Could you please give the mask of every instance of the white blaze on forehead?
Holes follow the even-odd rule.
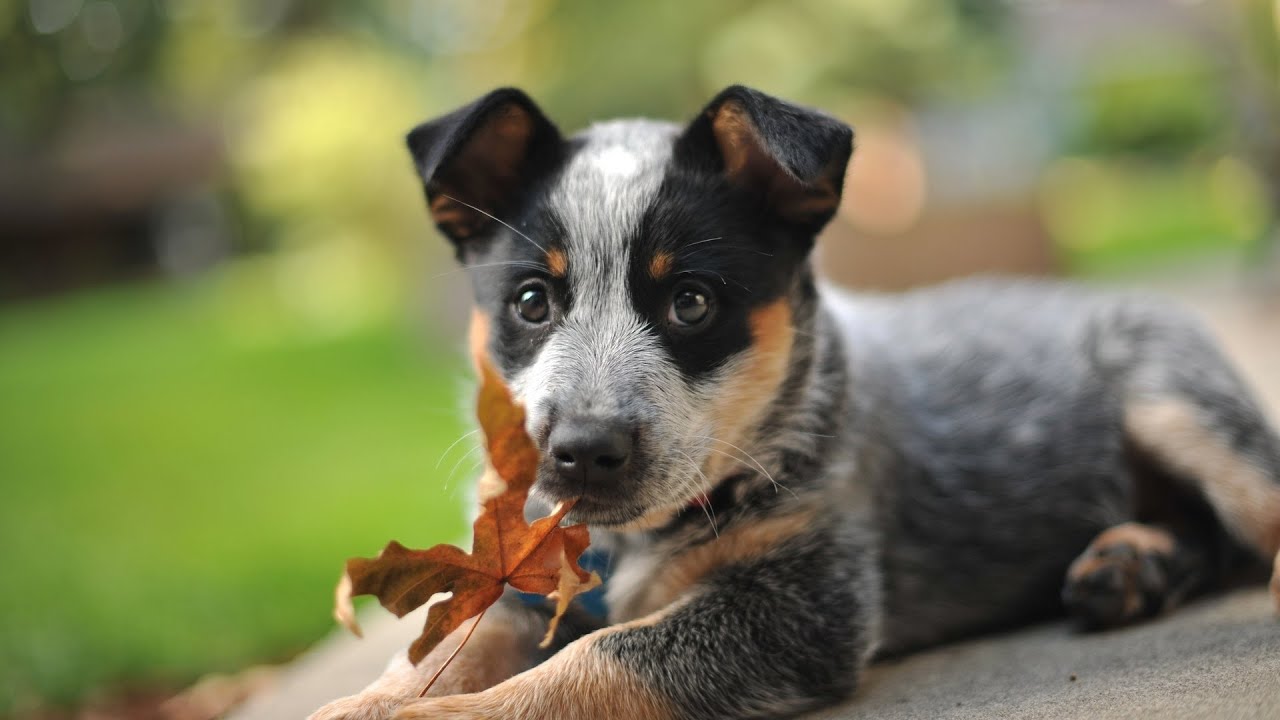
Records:
[[[604,302],[604,296],[625,293],[629,245],[636,233],[644,212],[649,207],[661,184],[678,128],[674,125],[646,120],[622,120],[593,125],[575,138],[583,144],[568,163],[551,195],[550,204],[566,231],[565,244],[569,256],[570,278],[576,297],[595,303]]]
[[[539,400],[553,393],[569,373],[585,383],[603,382],[612,369],[629,358],[632,371],[644,366],[636,356],[648,354],[654,344],[646,331],[646,323],[635,310],[628,295],[628,271],[630,247],[646,210],[650,207],[664,177],[678,128],[674,125],[645,120],[621,120],[594,125],[574,138],[580,145],[558,177],[547,203],[565,231],[561,241],[567,253],[568,279],[574,301],[565,318],[545,342],[536,361],[516,378],[514,385],[530,409],[530,423],[539,413]],[[617,383],[626,383],[626,378],[617,376]]]
[[[620,145],[615,145],[604,148],[590,159],[605,176],[621,177],[635,175],[641,168],[641,160],[635,153]]]

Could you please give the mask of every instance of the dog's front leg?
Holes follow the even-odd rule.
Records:
[[[879,597],[872,562],[832,544],[811,539],[800,548],[778,549],[754,560],[715,570],[668,607],[639,620],[606,628],[571,643],[545,663],[480,693],[409,702],[395,716],[396,720],[491,719],[522,720],[650,720],[684,718],[782,718],[836,702],[852,693],[858,670],[871,645]]]
[[[491,687],[534,666],[571,641],[598,627],[599,623],[573,608],[561,621],[553,646],[546,650],[537,647],[545,631],[550,613],[546,608],[525,606],[514,592],[509,592],[487,611],[464,646],[432,686],[426,696],[433,697],[477,692]],[[429,680],[457,648],[471,629],[472,621],[467,621],[415,666],[409,660],[406,652],[399,653],[391,662],[384,674],[358,694],[340,699],[326,705],[310,716],[309,720],[388,720],[403,704],[417,699]]]

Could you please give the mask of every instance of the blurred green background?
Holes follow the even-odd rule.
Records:
[[[373,553],[390,537],[418,546],[459,538],[477,453],[466,420],[470,381],[456,341],[470,291],[429,224],[402,140],[405,130],[499,85],[522,85],[566,131],[619,114],[687,119],[722,86],[736,81],[829,110],[854,124],[860,137],[844,204],[821,246],[828,274],[863,287],[902,288],[975,272],[1018,272],[1109,279],[1225,267],[1242,284],[1276,283],[1276,205],[1280,195],[1280,3],[1275,0],[796,0],[597,2],[589,0],[226,0],[0,0],[0,568],[0,716],[53,717],[134,693],[159,698],[209,673],[286,660],[330,630],[331,587],[346,556]]]

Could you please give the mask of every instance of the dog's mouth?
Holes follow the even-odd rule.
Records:
[[[675,517],[687,512],[703,513],[705,507],[712,503],[716,488],[700,488],[692,493],[684,493],[675,497],[654,500],[629,497],[616,491],[567,485],[558,478],[545,477],[539,480],[537,491],[543,498],[553,502],[574,502],[574,507],[566,516],[567,522],[619,529],[643,529],[663,526]],[[636,485],[644,483],[643,478],[636,478]],[[716,483],[720,487],[726,483]]]
[[[649,509],[638,506],[626,506],[613,502],[597,500],[584,496],[576,499],[574,507],[567,515],[567,520],[572,523],[584,523],[590,525],[606,527],[619,527],[626,526],[644,517]]]
[[[616,489],[593,488],[576,482],[570,483],[555,475],[540,474],[535,490],[538,496],[552,505],[562,502],[573,502],[573,508],[566,516],[566,520],[572,523],[583,523],[599,526],[619,526],[628,524],[645,515],[651,508],[642,501]]]

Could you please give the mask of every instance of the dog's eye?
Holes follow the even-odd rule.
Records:
[[[520,317],[530,323],[539,324],[545,322],[549,318],[550,305],[545,287],[536,284],[527,286],[519,291],[516,302],[516,310]]]
[[[668,314],[669,321],[674,325],[688,327],[697,325],[705,321],[709,314],[711,303],[709,293],[700,287],[696,286],[684,286],[677,289],[673,297]]]

